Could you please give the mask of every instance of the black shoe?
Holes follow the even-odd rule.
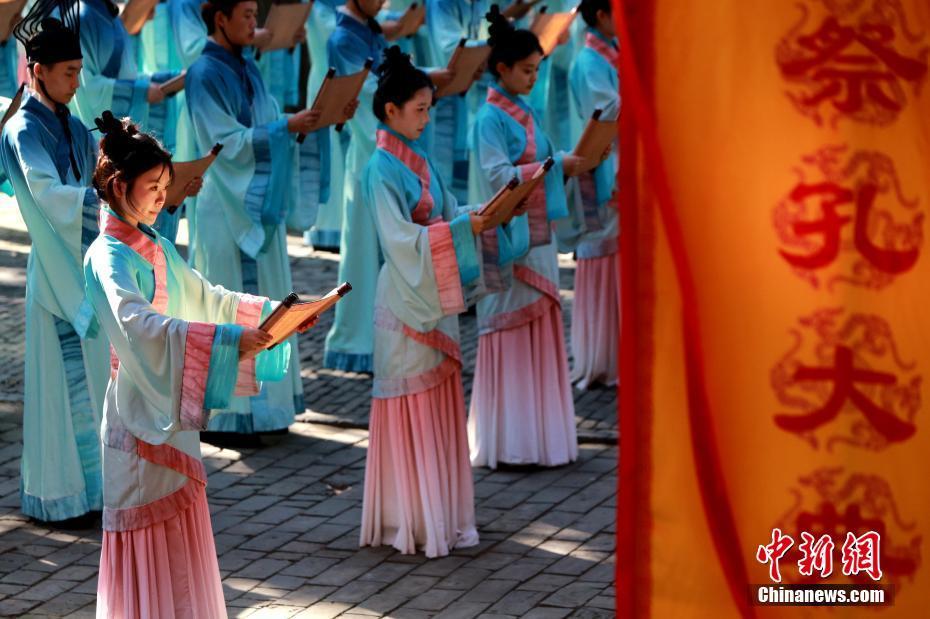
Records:
[[[243,434],[232,432],[202,431],[200,434],[200,440],[220,448],[229,448],[233,449],[250,448],[258,448],[262,446],[261,440],[259,434]]]
[[[53,521],[44,521],[33,518],[32,520],[38,524],[49,528],[61,530],[92,530],[99,529],[101,525],[101,511],[92,511],[80,516],[63,520]]]

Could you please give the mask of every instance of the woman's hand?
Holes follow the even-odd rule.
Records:
[[[357,98],[347,105],[343,112],[345,120],[347,121],[353,118],[359,106],[360,102]]]
[[[240,361],[244,361],[253,358],[259,353],[266,349],[271,343],[273,339],[271,335],[264,331],[256,328],[252,328],[244,327],[240,337],[239,350],[240,353],[239,357]]]
[[[454,78],[454,72],[448,69],[440,69],[429,72],[428,76],[436,89],[440,89],[448,85]]]
[[[289,117],[287,123],[288,131],[292,133],[309,134],[316,130],[316,126],[322,113],[318,110],[306,109]]]
[[[190,181],[185,187],[185,195],[188,197],[193,197],[198,195],[203,186],[203,177],[197,176]]]
[[[253,38],[252,44],[255,48],[260,50],[272,42],[273,33],[270,29],[264,28],[256,28]]]
[[[565,177],[575,177],[594,169],[600,162],[591,160],[572,154],[565,154],[562,159],[563,171]]]
[[[150,82],[147,93],[147,102],[150,104],[158,104],[165,100],[165,94],[161,89],[160,85],[154,82]]]

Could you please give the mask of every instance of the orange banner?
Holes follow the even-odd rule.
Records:
[[[790,2],[631,0],[613,5],[622,51],[621,185],[622,335],[617,611],[620,617],[686,617],[927,616],[930,586],[930,426],[927,385],[930,374],[930,249],[925,242],[930,194],[930,4],[925,0],[798,0]],[[893,606],[770,606],[752,586],[841,585],[893,585]]]

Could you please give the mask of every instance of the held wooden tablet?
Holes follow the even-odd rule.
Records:
[[[543,182],[546,175],[554,165],[554,160],[550,156],[531,177],[522,183],[515,177],[477,212],[481,215],[488,215],[500,210],[508,213],[514,210]]]
[[[301,302],[296,293],[290,293],[266,319],[258,328],[272,336],[272,342],[268,348],[272,348],[288,338],[299,330],[303,325],[332,307],[352,289],[349,282],[345,282],[316,301]]]
[[[21,16],[23,10],[28,0],[7,0],[0,3],[0,41],[7,41],[10,37],[17,18]]]
[[[262,53],[279,49],[290,49],[294,47],[294,40],[297,33],[305,25],[312,7],[312,2],[284,4],[273,4],[263,27],[272,31],[272,37],[268,44],[261,48]]]
[[[147,20],[149,19],[157,3],[157,0],[129,0],[124,6],[120,16],[125,28],[130,35],[135,35],[139,33]]]
[[[447,68],[453,73],[453,78],[448,84],[437,90],[435,94],[437,98],[465,93],[473,83],[475,74],[490,55],[490,47],[485,44],[474,46],[467,46],[467,39],[462,39],[450,58]]]
[[[602,110],[596,109],[586,125],[582,135],[575,147],[573,154],[591,161],[599,161],[606,149],[612,145],[617,136],[618,125],[616,121],[601,121]]]
[[[180,74],[159,84],[159,88],[166,97],[172,96],[184,89],[186,78],[186,70],[182,70]]]
[[[537,37],[543,50],[544,56],[549,56],[558,44],[559,39],[569,27],[577,14],[577,7],[568,12],[556,13],[540,12],[536,17],[533,22],[530,29]]]
[[[203,176],[223,148],[223,144],[216,144],[207,156],[193,161],[173,163],[174,180],[168,188],[165,203],[168,209],[169,213],[173,213],[186,197],[186,187],[194,178]]]
[[[421,5],[413,2],[399,19],[399,30],[397,38],[403,38],[413,36],[425,22],[425,18],[426,12],[425,5]]]
[[[367,58],[362,71],[347,76],[335,77],[335,68],[330,68],[316,96],[310,109],[320,111],[320,118],[317,124],[317,130],[335,124],[337,130],[341,130],[343,125],[347,120],[345,113],[346,107],[358,98],[373,63],[373,59]],[[298,142],[302,143],[306,135],[302,134],[298,138]]]

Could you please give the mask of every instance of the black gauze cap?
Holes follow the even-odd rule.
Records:
[[[83,59],[79,36],[79,8],[77,0],[37,0],[25,17],[17,24],[13,31],[14,35],[25,47],[28,62],[48,65],[64,61]]]

